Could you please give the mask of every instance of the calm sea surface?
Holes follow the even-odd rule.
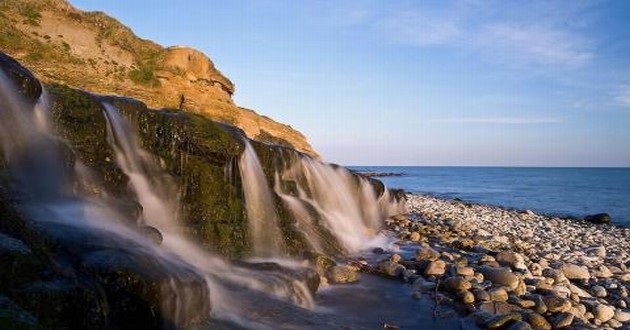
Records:
[[[413,193],[426,193],[440,197],[457,198],[464,200],[521,209],[527,209],[548,214],[582,217],[586,215],[605,212],[611,215],[613,223],[630,227],[630,168],[538,168],[486,167],[382,167],[354,166],[350,169],[358,171],[391,172],[402,173],[402,176],[378,178],[392,188],[401,188]]]

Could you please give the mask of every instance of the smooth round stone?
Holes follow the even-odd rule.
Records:
[[[472,267],[464,266],[457,266],[456,271],[457,275],[464,276],[474,276],[474,270]]]
[[[475,301],[475,296],[469,291],[460,291],[457,293],[457,297],[459,301],[465,304],[473,304]]]
[[[592,312],[595,318],[596,319],[603,323],[608,321],[613,318],[615,314],[615,310],[611,307],[603,304],[598,304],[593,308]]]
[[[588,269],[586,267],[580,266],[573,264],[566,264],[562,267],[562,271],[567,279],[572,280],[587,280],[590,278],[590,274]]]
[[[630,321],[630,312],[626,311],[623,311],[619,309],[615,311],[614,318],[616,320],[623,323],[628,322]]]
[[[445,290],[449,292],[455,292],[469,290],[472,286],[470,282],[464,278],[460,276],[454,276],[456,277],[451,277],[446,279],[441,283],[441,287]]]
[[[612,319],[607,322],[607,324],[611,327],[615,329],[620,328],[624,325],[622,323],[614,319]]]
[[[416,232],[411,232],[409,235],[409,240],[415,242],[420,241],[421,237],[420,233]]]
[[[436,251],[430,247],[426,246],[421,248],[416,251],[415,258],[417,261],[428,260],[432,260],[430,261],[437,260],[440,256],[440,254]]]
[[[332,283],[350,283],[355,282],[359,280],[359,276],[355,269],[349,266],[334,266],[327,269],[326,274],[327,279]]]
[[[491,298],[489,294],[485,290],[479,289],[474,289],[473,291],[476,301],[486,302],[484,301],[491,301]]]
[[[393,262],[397,263],[403,258],[398,254],[394,254],[390,256],[389,260]]]
[[[532,326],[537,329],[546,330],[551,330],[552,328],[551,324],[541,315],[537,313],[533,312],[527,315],[527,320],[531,326]]]
[[[603,287],[598,285],[591,287],[591,291],[594,296],[599,298],[603,298],[607,296],[607,290]]]
[[[485,325],[486,327],[490,329],[494,329],[502,327],[506,325],[511,322],[520,321],[522,320],[522,317],[520,313],[516,312],[508,312],[510,313],[500,314],[495,316],[490,319]]]
[[[377,265],[377,271],[381,273],[382,274],[392,277],[399,277],[403,272],[406,268],[403,266],[397,263],[390,261],[383,261]]]
[[[508,287],[511,290],[515,289],[519,282],[519,277],[508,270],[504,268],[499,268],[484,266],[479,268],[479,272],[483,274],[485,279],[490,281],[496,284]]]
[[[574,318],[574,315],[570,313],[564,312],[559,314],[558,315],[555,319],[553,326],[556,329],[562,328],[570,326],[573,322]]]
[[[509,297],[507,291],[503,288],[493,288],[488,291],[489,297],[490,295],[490,300],[496,302],[505,302],[507,301]]]
[[[444,261],[440,260],[434,260],[436,261],[431,261],[424,271],[424,275],[427,276],[440,276],[444,274],[445,272],[446,264]]]
[[[522,321],[517,321],[515,322],[514,322],[506,329],[511,330],[532,330],[532,329],[531,325],[526,322]]]
[[[509,266],[513,268],[517,268],[515,266],[520,265],[518,266],[524,265],[524,260],[523,256],[515,252],[511,251],[501,251],[503,252],[499,252],[495,257],[495,260],[500,264],[505,266]]]
[[[555,296],[546,296],[542,298],[548,310],[548,312],[554,313],[565,312],[569,311],[571,308],[571,302],[567,299],[561,297]]]

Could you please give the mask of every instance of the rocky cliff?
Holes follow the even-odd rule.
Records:
[[[100,94],[124,95],[140,100],[152,108],[179,108],[204,115],[214,120],[240,127],[250,138],[263,142],[286,145],[316,157],[316,153],[301,133],[287,125],[279,123],[252,110],[241,108],[234,104],[232,96],[235,90],[234,84],[220,72],[206,55],[194,49],[178,46],[165,48],[153,42],[139,38],[128,28],[116,20],[100,12],[83,12],[73,7],[64,0],[1,0],[0,5],[0,49],[19,60],[34,72],[39,79],[46,83],[58,83]]]

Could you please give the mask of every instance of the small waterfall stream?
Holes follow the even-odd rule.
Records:
[[[258,159],[257,155],[250,142],[244,138],[245,145],[245,149],[239,162],[239,168],[245,197],[247,214],[249,226],[249,232],[253,248],[254,256],[259,257],[270,257],[282,255],[282,235],[278,226],[278,219],[271,191],[261,165]]]
[[[276,171],[273,191],[271,191],[256,152],[249,142],[245,139],[245,150],[239,161],[239,166],[244,190],[252,244],[259,255],[272,256],[282,256],[282,251],[278,245],[283,242],[272,194],[276,194],[295,221],[295,229],[303,235],[305,241],[312,250],[320,252],[330,252],[353,253],[369,246],[381,228],[382,220],[390,216],[404,212],[404,205],[393,200],[388,190],[384,188],[381,196],[377,196],[375,190],[369,180],[353,173],[342,167],[324,163],[294,152],[280,152],[284,166]]]

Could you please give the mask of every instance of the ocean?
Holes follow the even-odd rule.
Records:
[[[630,168],[551,168],[501,167],[424,167],[390,166],[350,166],[353,170],[361,172],[389,172],[403,174],[399,176],[377,177],[391,188],[401,188],[412,193],[430,194],[438,197],[457,198],[468,201],[519,209],[528,209],[538,213],[582,218],[588,214],[609,213],[613,224],[630,227]]]

